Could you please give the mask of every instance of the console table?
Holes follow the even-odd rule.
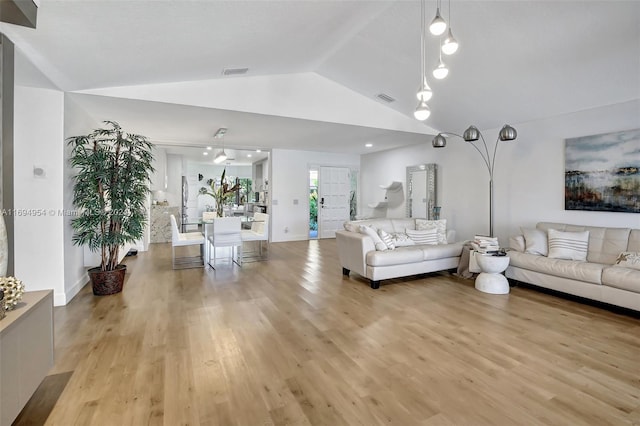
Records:
[[[53,329],[53,290],[44,290],[43,291],[25,292],[20,303],[12,310],[7,312],[6,317],[0,321],[0,425],[9,425],[13,422],[52,367],[54,362]]]

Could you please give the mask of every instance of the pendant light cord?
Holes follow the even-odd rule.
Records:
[[[420,87],[423,88],[424,86],[424,80],[426,77],[425,73],[426,73],[426,54],[425,31],[425,26],[426,28],[425,19],[425,0],[421,0],[421,66]]]

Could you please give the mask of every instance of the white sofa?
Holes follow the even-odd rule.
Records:
[[[513,236],[510,240],[510,264],[505,273],[507,278],[518,281],[634,310],[640,311],[640,270],[630,267],[621,266],[620,262],[621,252],[640,252],[640,229],[596,227],[574,225],[558,223],[541,222],[536,225],[536,229],[546,234],[551,229],[566,232],[589,232],[586,261],[567,260],[553,258],[540,254],[526,253],[526,242],[523,235]]]
[[[455,231],[447,230],[446,240],[451,243],[432,245],[413,245],[398,247],[392,250],[377,251],[373,238],[358,231],[361,224],[380,229],[390,234],[404,234],[406,229],[416,230],[416,220],[412,218],[393,219],[381,218],[349,222],[345,223],[345,230],[336,231],[336,237],[340,262],[343,268],[343,275],[348,276],[351,271],[369,279],[371,288],[375,289],[379,288],[381,280],[451,269],[457,268],[462,250],[463,243],[454,243],[455,237]]]

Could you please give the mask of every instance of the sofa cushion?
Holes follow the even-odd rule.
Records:
[[[514,235],[516,236],[511,236],[509,240],[509,246],[510,250],[514,250],[520,252],[524,252],[526,248],[526,244],[523,235]]]
[[[640,251],[640,230],[636,230],[632,231],[628,228],[614,228],[596,227],[573,225],[545,222],[539,222],[536,227],[543,230],[556,229],[561,231],[574,232],[589,231],[589,245],[587,257],[587,261],[612,265],[621,251]],[[632,246],[633,237],[637,231],[637,247]]]
[[[603,269],[602,281],[603,285],[633,292],[640,293],[640,270],[621,267],[607,267]]]
[[[538,255],[509,251],[510,263],[512,266],[534,271],[540,272],[545,274],[597,284],[602,284],[602,270],[606,265],[596,263],[584,262],[560,259],[554,259]]]
[[[388,266],[415,263],[430,260],[444,259],[454,257],[458,257],[462,254],[463,243],[452,243],[454,244],[436,245],[416,245],[408,247],[399,247],[392,251],[371,251],[366,254],[366,262],[368,266]]]
[[[529,228],[521,228],[524,237],[525,243],[525,252],[527,253],[540,255],[547,256],[548,252],[548,247],[547,232],[539,229]]]
[[[415,230],[423,230],[436,229],[438,237],[438,244],[446,244],[447,242],[446,219],[435,220],[419,219],[415,219]]]
[[[622,252],[618,258],[613,266],[616,267],[623,267],[633,269],[640,270],[640,252]]]
[[[431,229],[421,230],[414,230],[406,229],[406,233],[411,240],[416,244],[438,245],[438,231],[435,227]]]
[[[448,244],[441,244],[435,245],[423,246],[422,250],[424,255],[423,260],[431,260],[448,258],[461,256],[462,253],[463,243],[450,243]]]
[[[552,229],[548,229],[548,242],[549,248],[548,257],[554,259],[561,259],[582,261],[586,261],[587,257],[589,237],[589,231],[577,232],[565,232]]]
[[[640,229],[633,229],[630,233],[628,243],[628,245],[626,249],[627,251],[631,251],[640,252]]]
[[[419,245],[409,247],[399,247],[392,251],[371,251],[366,254],[366,263],[370,266],[386,266],[397,265],[421,262],[423,261],[424,255]]]
[[[383,251],[387,250],[387,246],[377,233],[373,227],[365,225],[360,225],[360,232],[368,236],[373,240],[377,252],[378,251]]]
[[[348,221],[343,224],[345,230],[352,232],[359,232],[362,225],[374,227],[377,230],[381,229],[390,234],[398,232],[404,232],[405,228],[415,229],[415,219],[411,218],[390,219],[388,218],[375,218],[373,219],[367,219],[351,221]]]

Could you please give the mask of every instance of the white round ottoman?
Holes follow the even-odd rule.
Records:
[[[510,260],[508,256],[500,256],[482,255],[476,257],[479,266],[482,271],[476,279],[475,284],[475,288],[482,292],[493,294],[509,294],[509,283],[505,276],[501,274],[508,266]]]

